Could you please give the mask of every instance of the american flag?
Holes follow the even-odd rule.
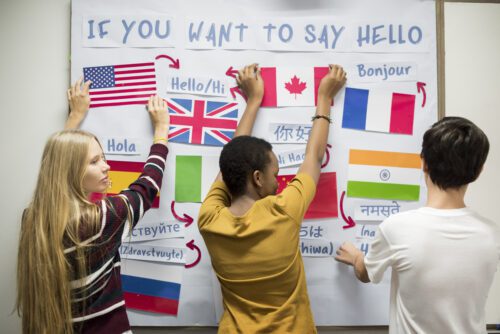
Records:
[[[174,142],[196,144],[215,146],[222,146],[231,140],[237,126],[238,108],[238,104],[233,102],[228,103],[224,102],[201,100],[179,99],[169,99],[167,103],[170,116],[170,124],[169,141]]]
[[[91,80],[90,93],[91,101],[90,108],[112,106],[116,106],[136,104],[146,104],[150,96],[156,94],[156,87],[155,64],[154,62],[140,63],[117,65],[92,67],[84,67],[84,81]]]

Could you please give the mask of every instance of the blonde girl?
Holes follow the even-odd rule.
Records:
[[[149,208],[161,187],[167,152],[167,140],[169,119],[165,101],[154,95],[150,98],[147,106],[154,129],[154,142],[143,171],[139,178],[118,195],[106,197],[95,204],[89,200],[89,194],[96,192],[105,193],[109,186],[108,174],[109,170],[101,147],[95,135],[77,129],[87,114],[90,102],[89,93],[90,81],[83,84],[80,80],[68,90],[70,111],[64,131],[56,133],[49,138],[43,153],[38,179],[32,200],[23,214],[19,245],[17,279],[18,286],[17,299],[17,310],[22,318],[23,333],[51,334],[62,333],[126,333],[131,331],[125,309],[120,277],[120,257],[118,251],[123,235],[127,234]]]

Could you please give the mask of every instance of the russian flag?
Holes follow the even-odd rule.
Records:
[[[177,315],[178,311],[182,278],[184,267],[179,265],[171,265],[152,263],[144,261],[130,260],[122,261],[122,288],[124,292],[125,303],[127,308],[157,313]]]
[[[389,133],[406,134],[412,135],[413,131],[415,99],[415,95],[396,93],[391,93],[386,91],[351,88],[347,87],[345,91],[344,110],[343,114],[342,127],[352,129],[381,132]]]
[[[325,173],[321,173],[317,186],[315,196],[305,214],[304,219],[314,219],[325,218],[338,217],[337,200],[337,189],[336,172],[327,172]],[[277,179],[278,181],[278,185],[277,194],[281,193],[284,189],[295,176],[295,175],[287,174],[289,175],[278,175]]]
[[[143,162],[117,161],[107,160],[106,162],[110,167],[110,171],[108,172],[109,178],[111,181],[111,187],[108,191],[108,195],[115,195],[119,193],[123,190],[128,188],[130,184],[137,180],[143,171],[145,163]],[[152,204],[152,208],[159,208],[159,192]]]
[[[329,67],[305,67],[301,68],[285,67],[261,67],[261,73],[264,83],[264,95],[261,107],[268,107],[303,106],[313,106],[317,104],[317,91],[321,80],[329,71]]]

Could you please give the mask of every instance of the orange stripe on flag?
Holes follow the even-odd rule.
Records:
[[[383,166],[387,166],[407,168],[421,168],[422,162],[419,154],[407,153],[393,152],[379,151],[361,150],[357,150],[351,149],[349,157],[349,164],[362,165]]]

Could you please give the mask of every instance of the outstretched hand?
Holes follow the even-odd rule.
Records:
[[[79,78],[67,91],[67,95],[69,106],[70,111],[68,117],[65,127],[67,129],[74,129],[79,128],[80,124],[84,119],[89,109],[90,103],[90,97],[89,92],[92,81],[87,81],[83,84],[83,78]]]
[[[261,76],[260,69],[256,63],[249,65],[245,66],[243,69],[239,70],[236,79],[238,85],[242,90],[245,95],[248,99],[248,102],[253,101],[258,102],[260,106],[264,93],[264,84],[263,80]]]

